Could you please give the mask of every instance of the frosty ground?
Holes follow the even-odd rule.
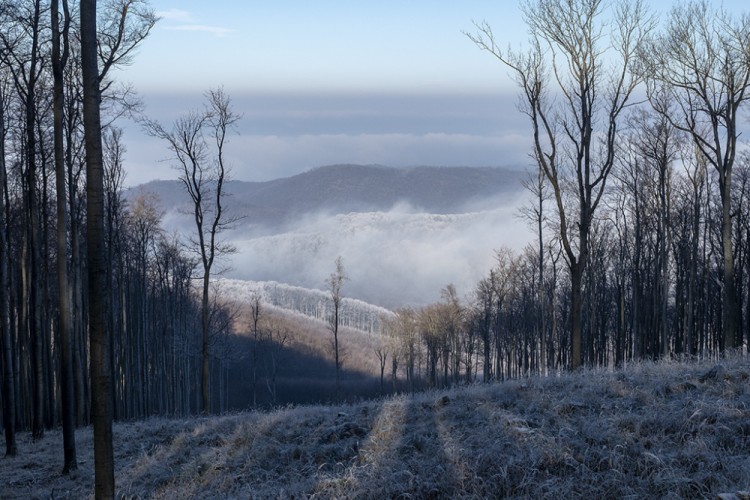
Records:
[[[567,498],[578,496],[589,498],[701,498],[750,489],[750,359],[736,356],[721,361],[641,363],[620,371],[602,370],[407,395],[349,405],[291,407],[268,412],[253,412],[184,420],[157,419],[115,424],[116,480],[118,496],[124,498],[435,498]],[[59,430],[48,431],[44,439],[33,443],[27,433],[19,435],[19,456],[0,460],[0,498],[88,498],[93,494],[93,455],[90,427],[77,431],[79,470],[69,476],[62,476],[62,439]]]

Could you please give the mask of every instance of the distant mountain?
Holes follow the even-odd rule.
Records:
[[[295,176],[264,182],[231,181],[228,185],[229,205],[234,214],[246,216],[260,223],[271,224],[284,222],[302,214],[321,211],[337,213],[385,211],[400,203],[406,203],[423,212],[441,214],[465,212],[487,198],[511,195],[520,191],[523,172],[509,169],[489,167],[426,167],[396,168],[374,165],[332,165],[313,169]],[[154,181],[129,190],[130,196],[142,189],[159,195],[163,208],[190,207],[180,181]]]

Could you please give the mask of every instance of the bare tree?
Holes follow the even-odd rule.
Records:
[[[583,279],[589,257],[589,239],[594,217],[613,166],[619,118],[640,80],[631,70],[638,50],[654,24],[640,0],[620,2],[612,13],[612,33],[607,37],[604,33],[604,3],[600,0],[533,0],[523,4],[526,22],[532,33],[531,48],[525,55],[501,49],[488,23],[477,24],[478,33],[468,35],[480,48],[489,52],[513,71],[522,92],[522,110],[531,120],[533,136],[533,156],[548,180],[557,210],[560,238],[567,258],[571,279],[571,366],[574,370],[582,365],[582,327]]]
[[[231,109],[229,96],[221,89],[211,89],[206,95],[209,105],[201,112],[193,112],[178,119],[169,131],[154,121],[146,121],[145,126],[148,133],[167,142],[168,146],[177,162],[181,181],[191,201],[196,232],[191,242],[194,251],[198,254],[202,268],[201,322],[202,344],[201,395],[201,412],[210,412],[209,378],[210,315],[209,292],[210,276],[217,258],[235,251],[233,247],[220,241],[220,234],[235,224],[238,219],[227,215],[224,209],[225,187],[229,174],[224,152],[227,135],[239,118]]]
[[[533,195],[532,203],[526,207],[522,207],[521,212],[536,232],[537,242],[537,257],[538,261],[537,268],[538,276],[537,289],[538,305],[539,311],[537,325],[538,330],[537,336],[543,344],[546,340],[547,323],[547,308],[544,283],[545,263],[545,248],[544,229],[547,219],[545,212],[545,206],[550,197],[548,192],[545,173],[542,169],[538,169],[534,174],[529,174],[523,182],[523,187]],[[541,352],[542,356],[546,356],[547,352],[544,348]]]
[[[261,341],[260,334],[261,336],[260,324],[262,308],[261,294],[255,292],[250,299],[250,324],[253,341],[251,357],[252,382],[253,402],[253,407],[257,407],[257,386],[260,343]]]
[[[274,320],[268,320],[264,328],[265,333],[262,333],[263,339],[263,343],[265,344],[266,384],[267,389],[271,398],[271,405],[274,406],[278,403],[277,379],[281,360],[285,345],[287,344],[291,333],[282,321]]]
[[[687,133],[705,158],[718,174],[721,203],[721,240],[723,260],[722,316],[723,330],[723,350],[739,346],[738,324],[741,311],[736,291],[734,254],[732,236],[732,221],[733,217],[731,200],[733,167],[736,159],[739,135],[738,120],[741,111],[750,97],[747,92],[750,87],[750,16],[746,15],[736,18],[722,9],[714,9],[704,0],[682,3],[673,9],[664,35],[656,39],[644,52],[644,73],[651,75],[650,97],[660,97],[659,91],[664,87],[671,93],[670,100],[675,102],[676,112],[655,102],[655,108],[664,114],[674,126]]]
[[[380,370],[380,388],[381,394],[384,393],[385,385],[385,377],[384,379],[385,369],[389,353],[389,346],[386,342],[386,338],[382,338],[380,344],[373,348],[373,350],[379,362]]]
[[[431,304],[418,311],[418,318],[417,322],[420,336],[425,348],[427,356],[427,377],[430,387],[437,387],[438,377],[438,361],[440,357],[443,331],[439,304]]]
[[[497,380],[503,380],[507,374],[503,369],[503,358],[508,356],[509,348],[506,332],[508,325],[503,322],[503,316],[507,317],[506,310],[514,292],[521,260],[519,256],[515,255],[509,247],[502,247],[496,254],[496,265],[492,271],[490,283],[493,287],[491,296],[494,300],[494,320],[496,324],[494,333],[495,361],[494,373]],[[506,362],[506,370],[510,369],[509,363]]]
[[[398,320],[398,316],[383,316],[381,319],[381,335],[385,336],[384,342],[386,343],[387,349],[391,356],[391,384],[393,392],[396,392],[397,388],[399,364],[403,356],[402,347],[402,341],[399,337]]]
[[[700,244],[701,194],[706,180],[706,158],[697,150],[693,162],[686,162],[690,166],[686,168],[686,173],[689,180],[692,212],[690,232],[690,256],[687,301],[686,336],[686,352],[693,355],[696,336],[696,310],[695,299],[697,295],[698,267]]]
[[[105,81],[106,76],[111,68],[130,64],[136,48],[148,35],[158,19],[147,0],[109,0],[103,3],[103,8],[100,12],[99,26],[97,36],[100,78],[103,84],[103,92],[110,87],[111,83]]]
[[[458,384],[460,380],[460,365],[462,361],[462,341],[465,311],[460,301],[455,285],[449,284],[441,290],[441,301],[443,320],[446,338],[443,348],[444,356],[444,384],[447,385],[450,383],[448,379],[448,369],[450,369],[453,379],[453,383]]]
[[[326,281],[326,284],[332,300],[333,309],[328,319],[329,324],[329,328],[333,334],[333,344],[335,361],[336,399],[340,398],[340,369],[341,365],[339,343],[339,333],[341,306],[343,298],[342,289],[344,281],[348,278],[345,272],[342,256],[338,256],[335,262],[335,270]]]
[[[481,279],[476,287],[475,293],[476,301],[478,306],[477,310],[479,315],[479,334],[482,344],[483,374],[483,383],[489,383],[492,377],[492,356],[491,352],[492,344],[492,327],[493,305],[495,301],[495,291],[497,278],[494,268],[486,278]]]

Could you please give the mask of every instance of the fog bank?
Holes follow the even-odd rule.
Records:
[[[495,251],[504,245],[520,250],[533,237],[526,223],[518,218],[518,208],[526,195],[520,194],[494,209],[460,214],[439,215],[416,212],[407,206],[398,206],[387,212],[309,215],[273,234],[244,228],[235,230],[230,238],[238,251],[230,258],[231,272],[227,275],[239,279],[263,281],[271,280],[309,288],[324,288],[326,278],[333,272],[336,256],[342,256],[349,279],[344,286],[344,295],[389,308],[395,308],[407,305],[422,305],[439,299],[441,288],[453,282],[461,295],[468,294],[493,265]]]

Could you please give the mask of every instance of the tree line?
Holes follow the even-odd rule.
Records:
[[[632,361],[683,356],[716,357],[733,350],[747,351],[750,341],[750,155],[740,140],[742,125],[746,125],[750,79],[750,15],[735,16],[702,0],[677,4],[661,24],[640,0],[607,4],[599,0],[537,0],[522,4],[531,37],[528,51],[507,50],[486,21],[467,37],[509,69],[520,89],[520,109],[531,125],[534,168],[525,183],[533,201],[522,210],[537,236],[520,254],[505,248],[497,252],[497,263],[462,302],[451,286],[443,290],[443,301],[424,308],[400,310],[387,326],[392,379],[403,373],[408,381],[426,379],[432,385],[495,380],[587,366],[619,366]]]
[[[143,110],[133,89],[112,79],[112,69],[127,65],[158,19],[145,0],[114,0],[96,5],[59,0],[22,2],[0,1],[0,322],[2,393],[0,399],[7,457],[18,453],[15,432],[29,429],[35,439],[43,439],[45,429],[64,424],[64,472],[77,468],[73,429],[99,418],[130,419],[155,415],[185,415],[209,410],[220,405],[223,365],[217,356],[223,336],[229,330],[230,314],[214,302],[197,299],[193,289],[200,260],[189,245],[163,231],[157,200],[142,192],[126,199],[124,189],[126,152],[117,120],[127,115],[136,116]],[[213,104],[229,105],[219,90]],[[96,446],[107,440],[106,431],[95,439]],[[214,396],[207,401],[204,389]]]

